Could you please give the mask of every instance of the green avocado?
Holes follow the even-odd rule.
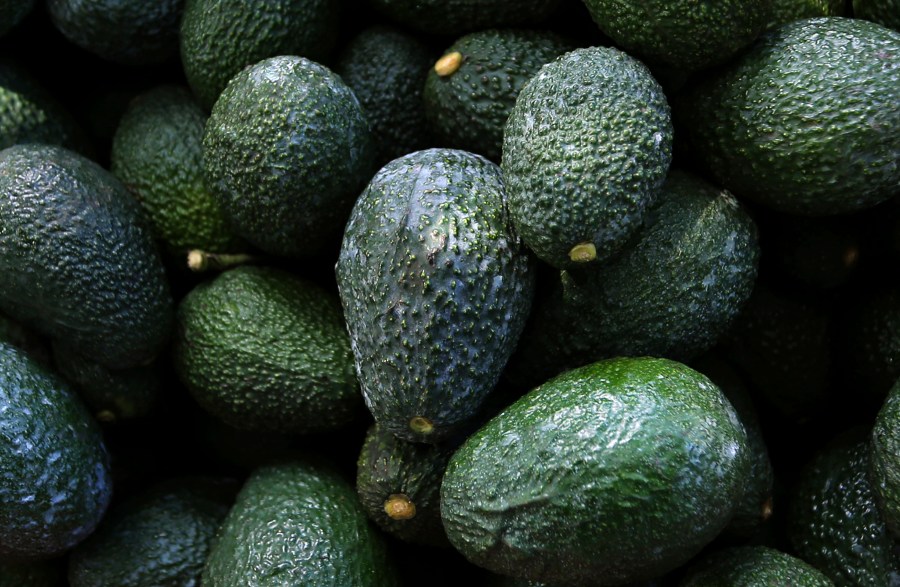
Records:
[[[688,568],[685,578],[679,583],[679,587],[765,587],[769,586],[798,587],[834,587],[834,583],[826,576],[802,560],[774,549],[763,546],[743,546],[722,550],[706,556]]]
[[[870,445],[870,454],[871,464],[870,479],[876,499],[887,526],[895,538],[900,538],[900,381],[891,388],[883,405],[877,415],[872,431]]]
[[[726,526],[744,489],[751,468],[746,433],[734,410],[720,390],[707,377],[675,361],[645,357],[610,359],[564,373],[522,397],[466,440],[450,460],[441,488],[441,514],[449,540],[472,562],[495,572],[543,582],[578,587],[621,584],[654,578],[685,563]]]

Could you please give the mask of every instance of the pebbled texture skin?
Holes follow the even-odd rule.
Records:
[[[430,67],[425,85],[424,98],[425,111],[431,128],[441,144],[480,154],[496,162],[500,162],[504,127],[521,89],[543,66],[573,48],[572,44],[553,32],[521,29],[492,29],[469,34],[455,41],[443,54],[458,52],[462,55],[462,62],[458,70],[450,75],[441,77]]]
[[[179,478],[164,482],[113,508],[95,533],[73,550],[68,562],[68,579],[70,587],[199,587],[201,574],[215,535],[229,509],[237,487],[213,478]]]
[[[843,16],[846,11],[845,2],[841,0],[772,0],[772,10],[767,28],[776,28],[786,23],[801,19],[826,16]]]
[[[261,467],[254,472],[239,493],[236,502],[223,523],[206,564],[202,579],[203,587],[278,587],[286,585],[301,587],[397,587],[399,582],[382,536],[370,525],[351,485],[327,468],[305,461],[293,461]]]
[[[599,29],[624,50],[641,57],[649,62],[686,70],[696,70],[727,61],[738,51],[752,42],[765,28],[771,13],[771,0],[730,0],[726,1],[668,0],[583,0]]]
[[[645,66],[623,52],[611,48],[595,47],[574,50],[542,68],[521,90],[504,129],[502,167],[508,192],[510,215],[522,239],[539,258],[558,269],[577,266],[569,257],[569,251],[577,244],[591,242],[597,248],[596,264],[611,258],[639,228],[646,209],[656,200],[671,163],[673,131],[666,96]]]
[[[375,423],[368,430],[357,464],[356,490],[359,498],[369,518],[385,532],[405,541],[436,546],[449,546],[440,518],[440,487],[444,471],[457,445],[430,445],[405,441],[398,438]],[[415,506],[415,516],[409,519],[394,520],[385,511],[385,502],[394,494],[404,494]]]
[[[834,583],[826,576],[802,560],[771,548],[763,546],[744,546],[725,549],[703,558],[688,569],[685,578],[679,583],[679,587],[752,587],[775,586],[800,587],[833,587]]]
[[[239,248],[239,239],[229,225],[224,211],[205,186],[202,141],[207,116],[187,89],[179,86],[160,86],[138,96],[130,103],[115,132],[110,156],[112,173],[133,193],[144,209],[151,223],[154,234],[174,252],[184,253],[191,249],[200,249],[210,252],[233,252]]]
[[[33,8],[37,0],[0,0],[0,36],[4,35],[16,26]]]
[[[281,56],[264,60],[236,75],[217,102],[207,123],[203,140],[204,158],[207,186],[225,210],[236,232],[264,251],[279,256],[302,256],[316,254],[344,225],[354,200],[373,172],[374,141],[358,100],[341,78],[323,66],[301,57]]]
[[[441,489],[441,513],[450,542],[474,564],[499,573],[566,586],[617,585],[656,577],[685,563],[725,527],[743,490],[750,467],[746,434],[733,408],[714,384],[697,372],[670,360],[644,357],[611,359],[567,372],[523,396],[468,439],[450,460]]]
[[[896,539],[900,537],[900,383],[896,383],[891,389],[875,420],[870,441],[870,457],[871,461],[870,480],[879,507],[888,528]]]
[[[853,13],[856,18],[860,18],[872,21],[895,30],[900,31],[900,1],[896,0],[853,0],[852,4],[853,8]]]
[[[508,0],[369,0],[370,4],[381,14],[400,24],[427,35],[456,36],[475,31],[498,27],[510,27],[542,23],[557,7],[559,0],[519,0],[515,2]]]
[[[185,0],[47,0],[47,8],[54,25],[71,42],[103,58],[128,65],[143,65],[161,63],[178,52],[178,25]]]
[[[763,35],[752,47],[720,72],[693,86],[676,101],[676,119],[696,157],[723,186],[740,196],[786,213],[809,215],[841,214],[869,207],[894,196],[900,179],[900,33],[864,20],[835,17],[822,17],[792,22]]]
[[[377,150],[376,161],[379,167],[393,159],[430,146],[432,141],[425,117],[423,90],[429,69],[433,64],[431,50],[417,38],[389,26],[377,25],[363,31],[348,43],[334,69],[354,92],[371,127]]]
[[[337,40],[338,15],[340,4],[338,0],[186,0],[180,27],[180,44],[181,60],[188,83],[203,107],[209,111],[230,79],[247,66],[276,55],[299,55],[315,61],[322,61],[328,56]]]
[[[108,457],[99,428],[78,398],[61,379],[35,362],[21,351],[0,341],[0,445],[0,560],[15,562],[50,558],[62,554],[87,537],[97,526],[109,503],[112,491]]]
[[[18,145],[0,152],[0,229],[0,310],[108,368],[129,368],[152,359],[168,341],[173,321],[173,304],[163,267],[137,202],[113,176],[93,162],[64,148],[42,145]]]
[[[893,551],[895,547],[875,500],[875,495],[868,477],[870,464],[868,442],[856,442],[824,449],[808,464],[794,490],[788,513],[787,535],[797,555],[828,575],[837,587],[895,585],[900,575],[900,560]]]
[[[336,270],[337,280],[362,391],[371,413],[385,429],[406,440],[438,443],[459,433],[472,418],[495,385],[519,337],[530,308],[534,285],[533,265],[509,223],[500,168],[483,157],[459,150],[429,149],[394,160],[379,171],[358,200],[346,228]],[[434,430],[424,435],[409,426],[415,417],[430,419]]]
[[[198,285],[181,301],[178,311],[173,354],[177,374],[200,405],[217,417],[237,428],[248,430],[305,433],[333,430],[353,421],[362,409],[349,341],[336,295],[279,269],[244,266],[222,273],[215,280]]]

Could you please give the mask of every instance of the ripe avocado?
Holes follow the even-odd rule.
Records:
[[[250,266],[243,266],[222,273],[210,282],[200,283],[179,304],[173,354],[177,374],[201,406],[230,425],[247,430],[309,433],[336,429],[354,420],[362,410],[349,339],[341,315],[340,303],[334,294],[279,269]]]
[[[573,50],[543,67],[521,90],[505,127],[501,163],[509,197],[509,209],[513,224],[529,248],[542,260],[559,269],[609,260],[640,227],[645,210],[656,200],[670,166],[673,134],[668,103],[662,89],[642,63],[615,48],[596,47]]]
[[[185,0],[180,26],[180,44],[181,60],[188,83],[203,107],[209,110],[232,77],[247,66],[269,57],[281,55],[298,55],[319,62],[328,56],[337,39],[338,14],[340,3],[336,0]]]
[[[87,537],[96,527],[109,504],[112,489],[108,457],[99,428],[79,399],[60,378],[37,363],[22,351],[0,341],[0,438],[4,439],[0,444],[0,560],[15,562],[51,558],[63,553]]]
[[[429,69],[424,94],[425,113],[436,138],[442,145],[470,151],[484,156],[496,162],[500,162],[504,127],[521,89],[543,66],[574,47],[560,36],[548,31],[516,29],[491,29],[469,34],[455,41],[433,67]]]
[[[399,582],[383,538],[368,521],[351,485],[331,470],[319,464],[298,460],[264,466],[256,470],[244,485],[217,535],[202,576],[203,587],[231,587],[296,585],[322,587],[397,587]]]
[[[345,223],[354,200],[374,170],[374,141],[360,105],[352,91],[338,76],[325,67],[302,57],[281,56],[264,60],[242,71],[232,79],[218,100],[207,123],[203,140],[203,153],[207,186],[224,209],[236,232],[267,253],[282,256],[303,256],[321,252],[329,237],[336,237]]]
[[[115,177],[93,162],[62,147],[32,144],[11,146],[0,154],[0,222],[0,310],[65,346],[111,369],[124,369],[152,360],[168,341],[173,323],[173,303],[164,271],[154,241],[142,217],[139,205]]]
[[[410,154],[390,162],[377,173],[358,200],[347,225],[336,269],[337,280],[362,391],[369,409],[382,427],[403,439],[421,442],[440,442],[458,434],[475,415],[496,382],[516,344],[530,308],[534,282],[532,262],[509,223],[500,168],[479,155],[452,149],[431,149]]]
[[[691,86],[675,103],[677,125],[687,138],[687,145],[717,181],[737,195],[786,213],[809,215],[841,214],[872,206],[895,195],[900,179],[900,64],[900,33],[865,20],[836,17],[821,17],[791,22],[765,34],[747,51],[713,75]]]
[[[900,382],[897,382],[891,389],[875,420],[870,441],[870,452],[871,466],[870,479],[876,499],[887,526],[896,538],[900,538]]]
[[[738,51],[749,44],[761,33],[770,18],[771,0],[734,0],[699,3],[695,0],[583,0],[600,29],[620,47],[651,62],[685,70],[696,70],[727,61]]]
[[[826,576],[802,560],[766,546],[745,546],[725,549],[704,557],[698,562],[691,565],[678,587],[756,587],[773,586],[796,587],[834,587],[834,583]]]
[[[726,526],[750,472],[746,433],[732,406],[708,377],[670,360],[645,357],[610,359],[564,373],[520,398],[469,438],[451,458],[441,487],[441,514],[449,540],[472,562],[495,572],[556,584],[576,586],[613,585],[654,578],[686,562]]]
[[[560,0],[457,0],[369,0],[376,10],[394,21],[419,32],[429,35],[442,35],[457,36],[474,31],[497,27],[518,26],[541,23],[553,12]]]

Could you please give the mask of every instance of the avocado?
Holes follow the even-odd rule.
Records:
[[[202,576],[203,587],[229,587],[297,585],[323,587],[395,587],[399,585],[395,569],[382,536],[370,525],[351,485],[329,468],[311,460],[292,460],[264,466],[256,470],[245,483],[217,535]]]
[[[881,401],[900,376],[900,286],[894,284],[874,283],[861,281],[854,294],[844,298],[844,302],[841,306],[839,344],[842,369],[856,390]]]
[[[142,217],[139,205],[118,180],[98,165],[69,150],[55,146],[31,144],[13,146],[0,152],[0,203],[0,279],[0,310],[17,318],[36,331],[110,369],[125,369],[153,359],[168,341],[173,323],[173,303],[164,271],[154,241]]]
[[[0,563],[0,587],[68,587],[65,578],[65,567],[61,558],[22,563]]]
[[[560,3],[559,0],[483,0],[474,1],[470,0],[369,0],[370,4],[381,14],[393,21],[421,33],[440,36],[458,36],[475,31],[499,27],[511,27],[543,23],[553,12]]]
[[[521,90],[504,129],[501,165],[508,192],[510,215],[516,230],[538,258],[559,269],[606,261],[616,254],[640,227],[645,210],[656,201],[671,162],[673,133],[669,108],[664,92],[643,64],[620,50],[603,47],[575,49],[543,67]]]
[[[357,464],[356,491],[369,518],[386,532],[404,541],[439,546],[449,546],[441,521],[439,498],[441,481],[448,462],[457,445],[431,445],[401,440],[375,423],[368,430]]]
[[[353,421],[362,409],[349,340],[341,315],[340,303],[333,293],[280,269],[250,266],[243,266],[222,273],[211,281],[199,284],[179,303],[173,348],[174,362],[178,376],[201,406],[230,425],[247,430],[307,433],[336,429]]]
[[[449,541],[471,561],[492,571],[541,582],[571,586],[614,585],[654,578],[685,563],[726,526],[744,489],[750,468],[746,433],[734,410],[720,390],[705,376],[679,363],[664,358],[613,358],[566,372],[523,396],[467,439],[451,458],[441,488],[441,514]]]
[[[376,421],[388,431],[407,441],[440,442],[459,434],[474,417],[492,389],[515,346],[529,312],[534,285],[533,265],[517,235],[510,228],[500,168],[481,156],[453,149],[428,149],[398,158],[381,168],[358,199],[347,225],[336,269],[337,281],[363,395]]]
[[[619,47],[650,62],[684,70],[697,70],[727,61],[742,48],[748,45],[762,32],[770,17],[771,0],[733,0],[714,2],[700,2],[689,0],[583,0],[589,11],[601,31],[612,39]]]
[[[900,2],[897,0],[852,0],[853,13],[855,17],[872,21],[895,30],[900,30]]]
[[[432,141],[426,120],[423,98],[424,84],[433,60],[431,49],[417,38],[393,27],[375,25],[362,31],[345,46],[335,67],[335,71],[354,92],[371,127],[376,144],[376,162],[379,167],[397,157],[432,146]]]
[[[846,11],[844,0],[771,0],[772,10],[767,28],[775,28],[786,23],[807,18],[827,16],[843,16]]]
[[[712,76],[690,86],[675,102],[676,123],[686,138],[686,145],[715,180],[736,195],[786,213],[815,216],[846,213],[870,207],[895,195],[900,178],[900,131],[900,61],[893,57],[900,53],[900,33],[864,20],[836,17],[823,17],[793,21],[765,34],[748,50]]]
[[[33,8],[37,0],[0,0],[0,36],[4,35],[16,26]]]
[[[152,2],[141,0],[47,0],[46,5],[53,24],[65,37],[78,46],[105,59],[129,65],[143,65],[161,63],[178,52],[178,25],[185,0],[156,0]]]
[[[802,560],[795,557],[766,546],[744,546],[725,549],[706,556],[689,567],[678,587],[758,587],[769,586],[804,587],[833,587],[834,583],[825,575]]]
[[[204,173],[202,139],[207,116],[186,88],[168,85],[157,87],[137,96],[128,106],[115,132],[110,155],[112,173],[132,192],[143,208],[151,224],[154,236],[163,241],[170,251],[184,253],[192,249],[223,253],[235,251],[241,246],[218,202],[209,192],[204,183]]]
[[[900,560],[894,550],[895,546],[876,501],[873,487],[868,478],[870,465],[868,442],[843,439],[836,444],[822,449],[803,470],[792,495],[788,515],[787,535],[797,555],[817,568],[829,577],[837,587],[852,586],[870,586],[887,587],[894,584],[900,570]]]
[[[264,60],[242,71],[233,78],[216,103],[205,129],[203,140],[203,154],[207,186],[224,209],[235,231],[252,244],[274,256],[306,256],[321,252],[329,237],[338,237],[356,197],[374,170],[374,141],[358,100],[341,78],[325,67],[302,57],[282,56]]]
[[[896,539],[900,537],[900,382],[894,384],[877,415],[871,434],[870,447],[871,470],[870,479],[876,500],[888,528]]]
[[[86,135],[72,116],[45,87],[21,65],[10,60],[0,60],[0,150],[21,143],[39,143],[59,145],[90,156],[91,150]]]
[[[47,559],[60,555],[83,540],[94,530],[108,507],[112,489],[108,456],[99,428],[79,399],[60,378],[37,363],[22,351],[0,341],[0,434],[0,447],[0,561],[11,562]]]
[[[315,61],[321,61],[327,57],[336,43],[340,2],[336,0],[185,0],[180,26],[180,54],[185,76],[189,85],[203,107],[209,111],[231,78],[247,66],[269,57],[284,55],[302,56]]]
[[[215,534],[227,514],[238,487],[236,483],[212,478],[194,477],[167,480],[112,508],[95,533],[73,550],[68,561],[68,578],[70,587],[134,587],[199,585],[200,577]]]
[[[428,72],[424,93],[425,113],[436,138],[442,145],[478,153],[496,162],[500,162],[504,127],[521,89],[543,66],[574,47],[557,34],[547,31],[519,29],[490,29],[469,34],[456,40]]]

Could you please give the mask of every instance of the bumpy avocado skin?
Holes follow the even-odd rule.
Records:
[[[726,585],[730,587],[755,587],[780,585],[795,587],[833,587],[834,583],[826,576],[802,560],[774,549],[763,546],[746,546],[726,549],[705,557],[689,568],[684,579],[679,583],[679,587],[720,587]]]
[[[375,9],[392,20],[421,33],[432,35],[442,35],[457,36],[471,32],[490,28],[518,26],[541,23],[553,12],[560,0],[519,0],[515,2],[508,0],[369,0]]]
[[[222,525],[203,572],[202,583],[205,587],[244,587],[248,585],[271,587],[286,585],[317,587],[397,587],[399,582],[382,537],[368,522],[352,486],[336,474],[320,465],[304,461],[292,461],[261,467],[254,472],[238,494],[236,502]]]
[[[112,509],[96,532],[75,548],[69,558],[68,578],[70,587],[177,587],[199,585],[200,577],[214,537],[228,511],[237,488],[236,484],[209,478],[196,477],[169,480],[158,485]]]
[[[109,469],[109,458],[98,427],[80,401],[61,379],[35,362],[23,352],[0,341],[0,435],[5,440],[0,446],[0,560],[16,562],[51,558],[61,554],[86,538],[99,523],[110,501],[112,487]]]
[[[807,215],[841,214],[872,206],[893,196],[900,181],[900,106],[900,33],[864,20],[836,17],[822,17],[792,22],[764,34],[749,50],[713,76],[696,84],[676,101],[676,118],[693,152],[717,181],[737,195],[783,212]]]
[[[409,441],[438,442],[458,434],[473,417],[494,385],[516,344],[531,306],[534,284],[532,263],[509,223],[500,168],[483,157],[459,150],[429,149],[394,160],[379,171],[358,200],[347,226],[336,270],[339,289],[363,395],[372,414],[385,429]]]
[[[335,70],[355,94],[371,127],[377,150],[376,160],[379,167],[393,159],[433,145],[426,120],[423,93],[424,84],[433,61],[432,52],[422,41],[402,31],[383,25],[377,25],[363,31],[348,43],[341,54]]]
[[[886,524],[895,537],[900,538],[900,383],[896,383],[891,389],[877,416],[873,427],[870,445],[871,471],[870,478],[875,496]]]
[[[895,30],[900,30],[900,3],[896,0],[853,0],[852,4],[854,17],[870,20]]]
[[[0,152],[0,193],[7,194],[0,202],[0,310],[108,368],[127,368],[152,360],[167,342],[173,325],[173,304],[163,267],[150,232],[143,219],[139,205],[115,177],[90,160],[60,147],[31,144],[14,146]]]
[[[401,440],[375,423],[369,428],[358,460],[356,486],[358,496],[369,517],[384,531],[404,541],[439,546],[449,546],[440,517],[440,487],[444,471],[456,445],[431,445]],[[414,515],[410,517],[392,517],[386,510],[386,502],[393,496],[404,496],[414,507]]]
[[[280,56],[264,60],[240,72],[229,84],[216,104],[207,123],[203,140],[205,170],[208,187],[224,209],[235,231],[257,247],[273,255],[296,257],[312,255],[323,249],[328,238],[336,236],[346,221],[354,200],[374,170],[374,144],[369,125],[353,92],[338,76],[325,67],[302,57]]]
[[[790,505],[787,530],[790,541],[797,555],[810,563],[831,578],[837,587],[871,585],[886,586],[894,584],[893,578],[900,570],[900,560],[894,552],[894,544],[878,506],[872,484],[869,479],[870,457],[868,442],[849,442],[826,448],[808,464],[795,488]]]
[[[179,305],[173,355],[177,374],[201,406],[227,423],[240,429],[292,433],[309,433],[336,429],[354,420],[362,410],[349,341],[336,295],[280,269],[244,266],[222,273],[212,281],[200,284],[185,297]]]
[[[655,202],[670,167],[673,133],[669,108],[661,87],[642,63],[615,48],[594,47],[574,50],[542,68],[521,90],[504,129],[502,166],[508,192],[510,215],[517,230],[530,249],[542,260],[559,269],[586,265],[570,259],[570,251],[578,244],[592,244],[597,252],[593,262],[603,262],[617,253],[640,226],[645,210]]]
[[[111,153],[111,171],[137,198],[150,220],[154,235],[165,243],[171,251],[183,253],[193,248],[212,252],[231,252],[239,248],[239,240],[229,225],[224,211],[205,186],[202,139],[207,116],[187,89],[179,86],[160,86],[136,97],[129,105],[122,117],[114,135]]]
[[[450,542],[474,563],[499,573],[566,586],[617,585],[656,577],[686,562],[721,531],[729,520],[750,470],[746,434],[733,408],[714,384],[697,372],[668,359],[644,358],[614,358],[567,372],[537,388],[507,408],[467,440],[450,460],[441,489],[441,513]]]
[[[273,56],[284,55],[299,55],[319,62],[327,57],[336,42],[340,2],[333,0],[186,0],[180,26],[180,47],[181,59],[188,83],[203,107],[209,111],[232,77],[247,66]]]
[[[504,127],[521,89],[542,67],[574,47],[557,34],[547,31],[520,29],[492,29],[469,34],[455,41],[443,54],[460,53],[462,61],[458,69],[450,74],[441,76],[432,67],[428,73],[424,94],[426,114],[436,137],[443,145],[478,153],[496,162],[500,162]]]
[[[764,28],[769,19],[771,8],[771,0],[730,0],[726,2],[698,2],[690,0],[583,0],[598,27],[622,48],[649,61],[684,70],[695,70],[726,61],[739,50],[752,42]]]

